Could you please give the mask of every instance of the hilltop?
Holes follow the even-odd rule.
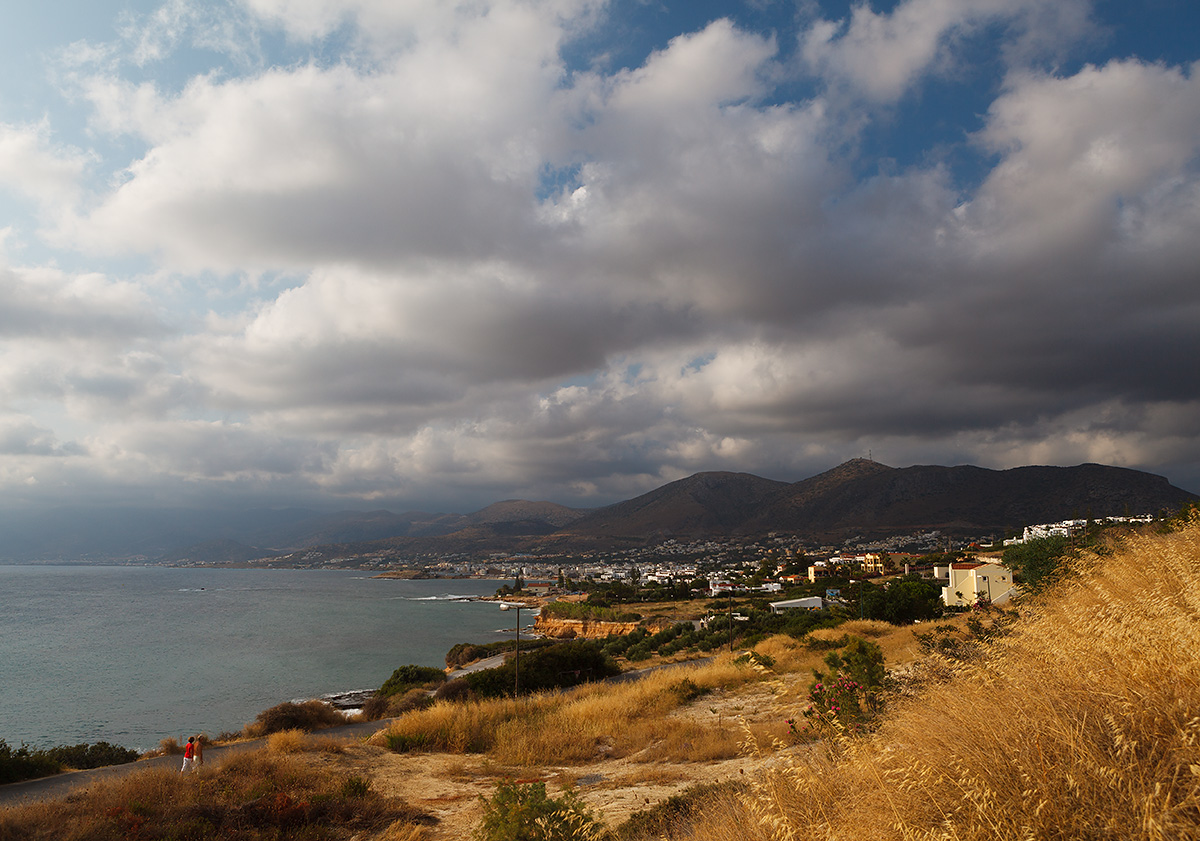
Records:
[[[647,546],[669,539],[755,538],[778,532],[824,543],[839,542],[853,535],[874,537],[936,530],[948,535],[1005,535],[1034,523],[1175,511],[1200,497],[1170,484],[1164,477],[1136,470],[1093,464],[1065,467],[1031,466],[998,471],[972,466],[915,466],[898,469],[865,459],[854,459],[816,476],[790,483],[737,472],[702,472],[630,499],[597,509],[578,509],[546,501],[506,500],[469,514],[377,511],[324,514],[296,509],[273,511],[40,511],[0,517],[0,542],[8,559],[104,560],[114,558],[222,563],[318,549],[324,557],[360,557],[382,552],[418,554],[559,551]]]

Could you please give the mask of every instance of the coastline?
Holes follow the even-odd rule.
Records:
[[[6,611],[0,611],[0,636],[5,642],[5,680],[0,683],[0,739],[13,746],[52,747],[102,741],[143,751],[155,748],[162,739],[203,732],[213,735],[240,730],[266,709],[290,699],[332,697],[343,710],[354,700],[354,693],[377,690],[398,666],[412,663],[442,668],[446,652],[459,641],[488,642],[505,638],[497,606],[444,598],[445,594],[491,596],[498,585],[489,581],[373,580],[354,570],[313,576],[306,570],[239,570],[166,567],[0,566],[0,590],[6,593]]]

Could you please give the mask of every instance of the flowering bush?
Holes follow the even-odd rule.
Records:
[[[788,719],[789,730],[795,736],[820,736],[832,728],[842,733],[860,733],[876,711],[879,690],[884,676],[882,653],[878,645],[853,637],[848,639],[840,652],[830,652],[825,658],[829,673],[814,671],[816,681],[810,688],[807,707],[803,712],[805,722]]]

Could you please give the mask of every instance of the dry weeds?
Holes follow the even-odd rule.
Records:
[[[742,822],[713,819],[695,827],[695,839],[956,839],[1184,839],[1200,837],[1200,589],[1200,520],[1180,534],[1134,536],[1111,557],[1088,557],[1079,562],[1078,575],[1026,610],[1028,617],[980,663],[955,666],[953,680],[930,685],[920,697],[902,703],[870,739],[835,738],[759,779],[743,802]]]

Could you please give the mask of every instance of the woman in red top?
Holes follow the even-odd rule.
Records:
[[[194,768],[195,762],[195,737],[189,737],[187,744],[184,749],[184,753],[183,764],[180,773],[185,774]]]

